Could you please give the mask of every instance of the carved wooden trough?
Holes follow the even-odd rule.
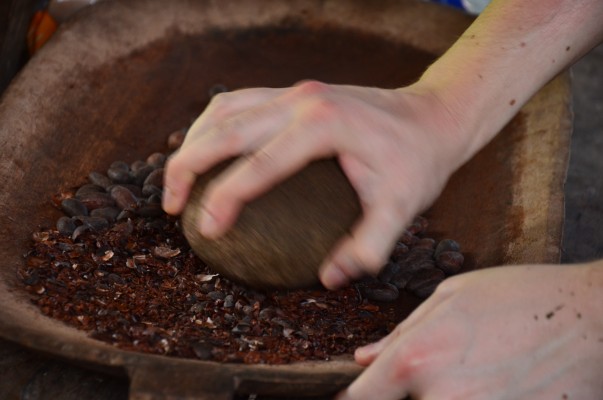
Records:
[[[60,213],[48,201],[60,187],[80,184],[89,171],[106,169],[114,159],[133,160],[162,149],[167,134],[190,123],[208,102],[208,89],[217,82],[232,88],[256,86],[282,87],[309,78],[335,83],[396,87],[414,81],[437,56],[443,53],[471,22],[470,18],[448,9],[412,1],[297,0],[293,1],[188,1],[134,0],[99,3],[62,27],[54,39],[31,60],[5,93],[0,104],[0,182],[3,188],[0,198],[0,336],[36,350],[100,370],[131,377],[131,399],[185,398],[190,399],[231,399],[235,393],[256,393],[275,396],[320,396],[332,394],[349,383],[362,370],[349,358],[325,362],[311,362],[282,366],[251,366],[187,360],[123,351],[87,337],[85,333],[43,316],[20,287],[15,271],[22,262],[31,233],[41,225],[50,226]],[[451,236],[463,244],[469,269],[509,263],[558,262],[563,215],[563,186],[568,156],[571,122],[569,79],[564,73],[541,90],[495,140],[456,173],[442,196],[429,212],[433,237]],[[406,297],[399,306],[406,313],[416,306],[417,301]]]

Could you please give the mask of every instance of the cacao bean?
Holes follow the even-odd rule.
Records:
[[[84,194],[92,192],[105,192],[105,188],[101,186],[94,184],[85,184],[78,189],[75,194],[76,198],[78,198]]]
[[[109,168],[107,171],[107,176],[111,179],[113,183],[121,184],[122,183],[128,183],[132,181],[133,180],[131,176],[129,171],[127,170],[116,168]]]
[[[426,269],[421,269],[415,272],[413,276],[410,280],[406,285],[405,289],[409,290],[414,292],[417,288],[430,284],[435,283],[439,283],[444,280],[446,276],[442,270],[435,268],[424,268]]]
[[[66,198],[61,203],[61,208],[65,214],[72,217],[75,216],[83,216],[88,215],[88,210],[82,201],[74,198]]]
[[[71,236],[76,228],[76,226],[75,222],[72,218],[64,216],[59,218],[56,224],[56,227],[59,232],[63,235],[67,236]]]
[[[151,165],[146,165],[131,173],[134,183],[139,186],[142,186],[149,175],[150,174],[155,170],[155,167]]]
[[[461,269],[464,262],[464,256],[460,252],[454,251],[442,251],[438,256],[436,260],[437,266],[444,271],[447,275],[451,275],[457,273]]]
[[[139,160],[137,160],[132,163],[131,163],[129,168],[131,172],[135,172],[142,168],[147,166],[148,165],[145,161]]]
[[[145,184],[142,189],[142,195],[145,197],[150,197],[151,195],[155,195],[162,196],[162,189],[156,186],[152,185],[147,185]]]
[[[436,259],[439,257],[439,254],[445,251],[451,251],[460,252],[460,247],[459,243],[454,240],[450,239],[444,239],[439,242],[435,249],[435,251],[434,255]]]
[[[111,185],[112,185],[112,181],[106,176],[101,173],[97,172],[91,172],[88,176],[88,178],[92,184],[94,184],[104,188],[105,189]]]
[[[133,193],[130,190],[123,186],[116,186],[111,189],[111,196],[119,208],[125,210],[133,210],[137,205],[137,199]]]
[[[163,186],[163,179],[164,169],[162,168],[157,168],[148,175],[144,182],[144,186],[150,185],[157,186],[155,187],[162,188]]]
[[[89,211],[99,208],[113,207],[116,203],[110,194],[102,192],[89,192],[81,195],[79,199],[85,206]]]
[[[177,130],[170,134],[167,141],[168,147],[171,150],[175,150],[179,148],[182,144],[184,141],[186,134],[187,133],[183,130]]]
[[[393,276],[400,271],[400,265],[394,262],[388,262],[381,270],[376,278],[380,281],[385,283],[389,283]]]
[[[158,152],[157,152],[148,156],[147,161],[146,159],[147,164],[151,165],[157,168],[161,168],[165,165],[166,158],[165,154]]]
[[[368,282],[363,282],[357,284],[360,291],[363,297],[374,301],[391,302],[398,298],[399,294],[398,289],[393,285],[389,283],[385,283],[377,281],[372,281]]]
[[[95,209],[90,212],[90,216],[95,217],[100,217],[105,219],[110,222],[114,222],[121,211],[117,208],[113,207],[102,207],[104,208],[99,208]]]
[[[411,280],[414,275],[412,271],[402,270],[401,270],[393,276],[389,283],[390,283],[399,289],[404,289],[409,281]]]

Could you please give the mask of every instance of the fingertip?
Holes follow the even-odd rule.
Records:
[[[334,263],[327,263],[320,271],[320,279],[322,283],[327,289],[331,290],[335,290],[340,288],[344,286],[349,282],[349,278],[345,273],[339,266]]]
[[[182,170],[182,167],[173,159],[169,159],[165,170],[163,182],[162,205],[163,209],[169,214],[174,215],[181,213],[185,206],[190,190],[196,179],[196,175],[194,172],[187,170]]]
[[[378,341],[358,348],[355,350],[354,355],[355,361],[359,364],[363,366],[369,365],[376,357],[378,353]]]
[[[173,215],[177,215],[182,211],[183,207],[182,201],[175,194],[173,190],[168,187],[164,187],[162,195],[162,207],[167,214]]]

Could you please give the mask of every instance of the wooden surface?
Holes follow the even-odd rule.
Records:
[[[44,400],[48,399],[59,400],[119,400],[128,398],[128,380],[98,373],[69,364],[48,358],[17,345],[0,339],[0,400]]]

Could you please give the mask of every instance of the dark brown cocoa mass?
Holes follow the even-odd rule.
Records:
[[[223,236],[215,240],[206,239],[198,231],[199,214],[203,192],[208,183],[233,161],[222,163],[197,179],[182,217],[182,225],[184,233],[195,253],[217,272],[235,281],[258,288],[296,288],[310,286],[318,281],[318,268],[338,240],[347,233],[362,211],[357,195],[335,159],[314,161],[296,174],[276,186],[270,191],[249,203],[244,207],[235,225]]]

